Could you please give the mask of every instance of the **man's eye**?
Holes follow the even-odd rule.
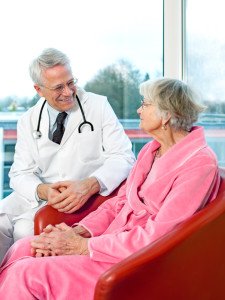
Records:
[[[75,83],[73,79],[72,81],[68,82],[68,85],[69,87],[72,86],[70,87],[74,86]]]
[[[55,91],[62,91],[63,87],[64,86],[59,86],[55,88]]]

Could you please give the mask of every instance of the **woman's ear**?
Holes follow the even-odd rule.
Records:
[[[167,125],[172,116],[169,112],[167,115],[167,117],[163,118],[162,119],[162,125],[165,126]]]

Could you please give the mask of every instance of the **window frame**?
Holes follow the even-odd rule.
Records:
[[[164,0],[163,3],[163,47],[163,76],[182,80],[186,80],[186,53],[185,49],[186,29],[185,15],[186,11],[186,0]]]

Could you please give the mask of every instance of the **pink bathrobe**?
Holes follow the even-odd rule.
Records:
[[[193,127],[192,131],[181,141],[175,145],[164,155],[153,163],[156,150],[160,145],[157,141],[153,141],[144,146],[139,155],[138,159],[129,176],[126,185],[121,188],[117,196],[103,203],[99,208],[84,219],[80,223],[92,233],[92,238],[89,239],[89,245],[90,256],[63,256],[40,258],[34,258],[30,256],[29,238],[21,240],[14,244],[6,255],[0,276],[0,299],[35,299],[52,300],[93,299],[95,285],[101,274],[116,263],[154,241],[188,218],[216,197],[220,181],[218,173],[217,159],[211,149],[207,146],[204,136],[203,127]]]

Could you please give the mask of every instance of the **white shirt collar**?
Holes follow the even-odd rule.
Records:
[[[50,131],[51,129],[54,125],[56,121],[56,119],[58,115],[60,112],[51,107],[48,103],[47,101],[47,108],[49,116],[49,125]],[[72,110],[67,110],[66,112],[68,116],[67,115],[67,119],[66,117],[67,120]]]

